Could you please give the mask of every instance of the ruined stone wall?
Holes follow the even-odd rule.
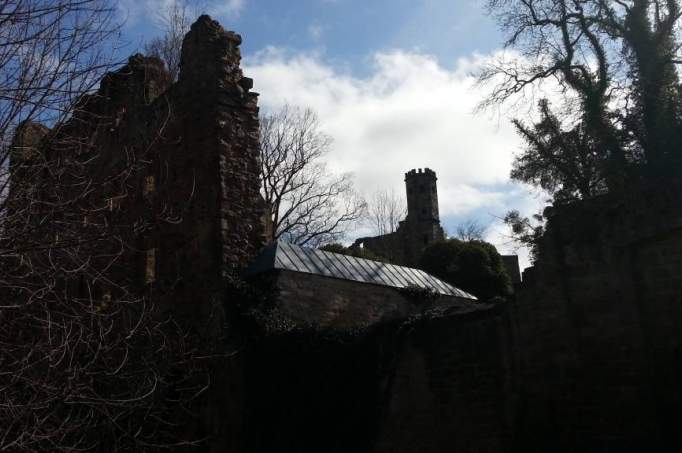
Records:
[[[682,204],[680,182],[658,181],[631,188],[626,194],[604,197],[551,210],[536,267],[524,273],[524,282],[519,289],[515,311],[518,358],[521,364],[517,440],[518,451],[657,451],[668,442],[680,446],[682,359]]]
[[[240,67],[239,36],[225,30],[207,16],[202,16],[192,27],[184,41],[179,81],[172,83],[160,60],[134,55],[122,69],[105,76],[97,92],[84,97],[72,119],[55,129],[46,155],[53,160],[86,162],[80,176],[95,188],[81,203],[81,223],[88,225],[87,211],[108,211],[108,223],[116,227],[125,247],[116,276],[139,288],[154,282],[157,291],[168,293],[175,301],[200,305],[202,299],[220,299],[222,278],[248,262],[258,250],[263,240],[261,198],[259,194],[258,95],[250,92],[251,81],[243,76]]]
[[[358,340],[309,335],[302,329],[281,338],[256,337],[238,355],[215,365],[215,389],[197,420],[210,440],[208,451],[465,451],[584,452],[660,450],[666,441],[681,445],[682,392],[682,183],[666,182],[635,187],[623,197],[605,197],[553,210],[535,270],[527,272],[515,304],[471,313],[400,322],[411,313],[398,310],[390,325]],[[239,38],[203,15],[185,38],[179,81],[171,83],[158,60],[135,55],[124,68],[106,77],[97,93],[84,98],[75,118],[52,133],[77,138],[67,149],[44,149],[46,158],[83,159],[96,190],[83,199],[98,212],[104,212],[120,236],[124,252],[111,271],[118,282],[132,289],[149,290],[196,328],[194,332],[220,344],[225,314],[214,312],[231,304],[223,290],[223,278],[253,257],[262,240],[261,205],[258,190],[258,132],[256,96],[239,68]],[[301,301],[311,305],[326,294],[346,294],[333,309],[354,305],[350,313],[373,313],[362,308],[376,302],[363,291],[333,286],[323,289],[315,278],[307,277],[288,288]],[[87,225],[92,219],[77,211],[69,220]],[[390,236],[389,245],[406,239],[399,233]],[[320,308],[309,306],[306,315]]]
[[[178,432],[191,431],[191,435],[179,434],[179,438],[211,438],[204,451],[236,451],[241,439],[240,366],[225,354],[232,346],[225,337],[229,332],[224,328],[235,300],[229,300],[224,290],[225,278],[249,262],[263,243],[261,198],[259,192],[258,95],[250,92],[251,82],[240,71],[240,36],[226,31],[207,16],[201,16],[184,39],[179,81],[172,83],[160,60],[135,54],[120,70],[107,75],[96,92],[83,97],[71,120],[53,129],[42,152],[61,174],[60,181],[64,188],[50,195],[76,201],[57,220],[68,221],[75,233],[93,230],[111,240],[98,242],[92,258],[103,257],[102,277],[91,283],[94,300],[102,300],[110,285],[135,296],[146,295],[161,309],[173,313],[194,344],[202,344],[202,351],[217,351],[210,364],[215,392],[204,394],[199,413],[185,414]]]
[[[389,260],[393,263],[411,267],[418,267],[423,250],[428,244],[445,239],[445,234],[438,221],[413,221],[408,218],[400,223],[398,228],[395,232],[380,236],[360,238],[356,240],[352,247],[364,247],[376,254]]]
[[[665,446],[682,446],[679,427],[682,421],[682,208],[682,183],[674,181],[650,181],[630,188],[626,193],[611,195],[548,210],[549,219],[536,266],[525,273],[515,302],[472,316],[440,317],[412,327],[394,357],[391,379],[385,381],[386,394],[375,451],[603,452],[608,451],[666,451]]]

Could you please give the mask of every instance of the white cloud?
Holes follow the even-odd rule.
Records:
[[[470,74],[485,58],[477,57],[459,60],[454,69],[446,69],[432,56],[399,50],[374,55],[371,76],[358,78],[325,64],[318,55],[290,54],[280,49],[269,48],[245,60],[245,74],[255,79],[255,90],[261,93],[260,104],[265,109],[275,109],[286,103],[313,108],[319,114],[323,129],[335,139],[328,161],[336,171],[349,171],[355,173],[357,189],[368,195],[378,188],[391,188],[403,193],[403,174],[410,169],[428,167],[438,173],[441,216],[457,216],[462,218],[478,209],[503,215],[508,209],[519,208],[526,213],[533,202],[507,181],[514,151],[520,148],[520,141],[507,120],[473,112],[483,95]],[[499,245],[501,240],[491,238]]]

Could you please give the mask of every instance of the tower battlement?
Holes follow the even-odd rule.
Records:
[[[431,177],[436,178],[436,175],[434,171],[429,168],[420,168],[416,169],[413,169],[405,173],[405,180],[413,178],[411,177],[427,176]]]

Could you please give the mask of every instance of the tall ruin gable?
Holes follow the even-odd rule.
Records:
[[[221,300],[222,279],[248,263],[263,243],[262,202],[259,192],[259,150],[257,94],[250,91],[253,82],[244,76],[240,68],[240,35],[226,31],[208,16],[201,16],[192,26],[183,43],[181,68],[178,81],[173,84],[160,59],[133,55],[121,69],[105,75],[97,92],[83,96],[70,119],[49,132],[39,129],[44,138],[40,150],[43,159],[60,174],[59,186],[49,196],[78,201],[60,216],[72,225],[86,227],[96,222],[106,224],[113,235],[120,237],[123,251],[110,272],[130,290],[142,291],[151,282],[179,302]],[[81,194],[77,190],[88,185],[94,189]]]

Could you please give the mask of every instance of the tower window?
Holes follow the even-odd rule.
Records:
[[[428,235],[424,235],[423,240],[425,245],[429,243],[429,239]]]
[[[423,193],[425,192],[425,187],[422,185],[420,185],[419,188],[420,192]]]

